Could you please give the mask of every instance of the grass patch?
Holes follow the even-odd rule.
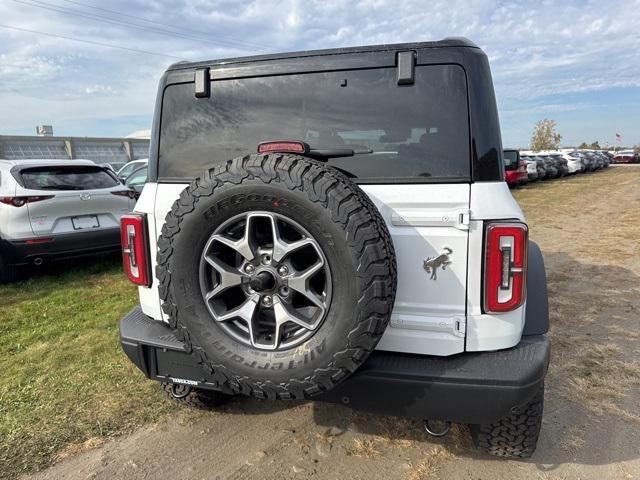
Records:
[[[407,476],[407,480],[425,480],[434,476],[439,471],[442,464],[455,458],[447,449],[441,446],[436,446],[429,451],[423,461],[415,466],[412,466]]]
[[[106,259],[88,266],[74,265],[10,285],[0,286],[0,337],[0,478],[5,479],[44,468],[57,458],[84,446],[100,443],[99,439],[123,432],[157,417],[172,408],[168,402],[163,402],[154,382],[147,381],[122,352],[118,338],[118,320],[137,303],[137,291],[122,274],[120,262],[114,259]]]

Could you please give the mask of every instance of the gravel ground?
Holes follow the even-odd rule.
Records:
[[[199,479],[285,478],[352,479],[397,478],[411,480],[426,478],[459,479],[640,479],[640,335],[638,325],[640,306],[640,252],[637,216],[640,211],[640,165],[615,166],[605,171],[525,187],[514,192],[528,219],[532,239],[541,245],[547,265],[552,323],[552,361],[548,378],[545,414],[539,448],[530,461],[505,461],[484,456],[472,449],[466,428],[456,426],[446,439],[432,440],[421,430],[421,423],[354,412],[341,406],[308,403],[267,403],[249,399],[237,399],[213,413],[182,410],[133,433],[97,446],[91,440],[70,450],[75,454],[31,478],[44,479],[182,478]]]

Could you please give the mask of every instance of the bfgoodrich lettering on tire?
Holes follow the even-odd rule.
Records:
[[[395,297],[396,281],[396,262],[390,235],[377,209],[365,194],[341,173],[319,162],[297,155],[271,154],[237,158],[208,171],[183,191],[167,216],[158,243],[157,273],[164,310],[178,336],[201,360],[203,367],[213,374],[222,390],[272,399],[304,398],[332,388],[360,366],[375,347],[388,323]]]

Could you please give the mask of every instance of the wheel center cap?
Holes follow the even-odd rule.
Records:
[[[262,292],[272,290],[276,284],[276,280],[273,274],[267,271],[262,271],[257,274],[250,280],[249,284],[251,288],[257,292]]]

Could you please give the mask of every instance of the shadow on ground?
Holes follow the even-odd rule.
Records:
[[[550,471],[565,463],[602,465],[640,458],[640,409],[634,395],[640,382],[640,365],[637,361],[638,347],[637,321],[640,310],[640,278],[629,269],[610,265],[603,266],[575,260],[566,252],[546,253],[552,325],[552,359],[546,387],[545,412],[539,447],[533,458],[522,462],[536,464],[539,470]],[[421,421],[357,412],[343,406],[314,402],[314,419],[317,425],[395,439],[440,444],[459,456],[491,461],[496,460],[475,451],[466,427],[457,427],[449,436],[442,439],[434,439],[425,433]],[[271,402],[238,397],[221,409],[225,413],[235,415],[264,415],[290,408],[303,402]]]

